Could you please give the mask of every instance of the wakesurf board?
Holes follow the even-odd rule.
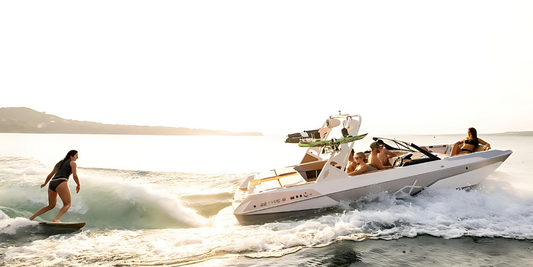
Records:
[[[72,228],[79,229],[85,226],[87,224],[84,222],[41,222],[40,221],[39,226],[53,227],[62,228]]]

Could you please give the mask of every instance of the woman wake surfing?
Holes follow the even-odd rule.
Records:
[[[63,203],[63,207],[59,211],[53,222],[60,222],[59,219],[71,206],[71,196],[68,184],[69,177],[72,173],[73,178],[77,185],[76,188],[76,193],[79,193],[80,189],[80,185],[77,173],[77,166],[76,161],[78,158],[78,153],[76,150],[72,150],[67,153],[64,159],[57,163],[52,171],[47,177],[45,181],[41,186],[42,189],[49,181],[48,198],[49,203],[48,206],[44,207],[28,219],[32,220],[41,215],[51,210],[55,207],[58,194]]]

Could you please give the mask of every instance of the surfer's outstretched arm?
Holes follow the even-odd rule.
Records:
[[[47,177],[45,181],[40,187],[43,188],[48,183],[55,173],[56,171],[55,167],[53,171],[52,169],[52,171]]]

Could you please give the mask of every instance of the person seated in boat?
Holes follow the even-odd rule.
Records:
[[[384,166],[388,166],[392,167],[392,166],[389,160],[391,158],[396,157],[396,154],[392,152],[385,148],[385,145],[383,141],[382,140],[378,140],[376,143],[379,145],[380,151],[378,155],[378,157]]]
[[[362,152],[358,152],[353,158],[356,166],[355,167],[353,171],[349,172],[348,173],[349,176],[353,176],[365,173],[367,172],[376,171],[377,169],[372,166],[367,164],[365,154]]]
[[[381,151],[380,146],[376,143],[378,142],[374,142],[370,144],[371,152],[368,158],[368,164],[379,170],[382,170],[392,168],[392,166],[384,166],[380,159],[379,158],[379,154]]]
[[[355,171],[356,167],[357,167],[357,163],[354,158],[355,153],[353,149],[352,149],[349,156],[348,161],[347,168],[346,166],[346,171],[347,173],[351,173],[351,172]]]
[[[490,148],[490,144],[481,139],[477,137],[477,131],[475,128],[471,127],[468,130],[468,137],[460,141],[456,142],[453,146],[451,153],[451,156],[474,153],[479,144],[485,145],[489,148]]]

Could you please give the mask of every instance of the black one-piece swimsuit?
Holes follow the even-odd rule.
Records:
[[[66,161],[61,161],[56,164],[56,172],[52,180],[49,184],[49,188],[53,191],[56,192],[57,187],[62,183],[68,181],[68,178],[72,172],[72,170],[70,164],[71,160],[67,159]]]

